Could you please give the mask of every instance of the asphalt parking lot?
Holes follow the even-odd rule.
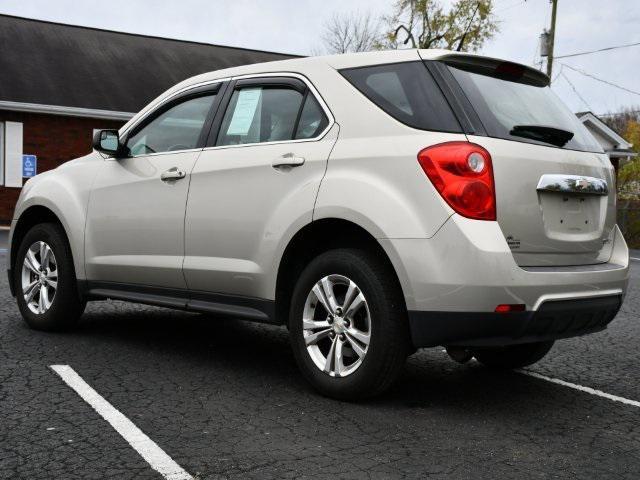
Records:
[[[640,478],[640,404],[624,404],[616,398],[640,402],[640,261],[632,264],[631,288],[621,312],[607,331],[592,336],[558,342],[546,358],[530,369],[540,374],[617,396],[607,398],[515,372],[493,373],[472,362],[462,366],[451,361],[441,349],[422,350],[410,357],[400,381],[384,396],[356,405],[322,398],[309,389],[295,368],[285,329],[117,302],[91,303],[78,330],[63,335],[30,331],[23,323],[9,293],[4,272],[0,278],[0,478],[137,478],[162,479],[123,437],[53,371],[50,365],[68,365],[195,479],[364,478]],[[6,254],[0,251],[3,272]]]

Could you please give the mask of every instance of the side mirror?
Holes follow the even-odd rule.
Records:
[[[93,148],[98,151],[109,155],[120,156],[123,151],[123,146],[120,142],[119,133],[117,130],[101,130],[95,133],[93,140]]]

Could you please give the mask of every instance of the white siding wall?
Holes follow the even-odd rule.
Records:
[[[0,121],[0,186],[4,186],[5,162],[4,163],[5,153],[4,130],[4,123]]]
[[[22,187],[23,180],[22,175],[23,136],[23,124],[18,122],[5,122],[4,149],[4,159],[5,163],[4,174],[4,183],[6,187]]]

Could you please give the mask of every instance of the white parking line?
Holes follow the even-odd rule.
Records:
[[[640,261],[640,258],[632,257],[630,257],[630,259],[636,261]]]
[[[56,372],[63,380],[69,386],[117,431],[149,464],[152,468],[160,473],[166,480],[192,480],[192,476],[183,469],[154,442],[126,417],[99,394],[90,386],[68,365],[51,365],[50,368]]]
[[[535,378],[571,388],[610,400],[618,402],[637,407],[640,407],[640,402],[611,394],[595,389],[568,382],[558,379],[542,375],[528,370],[518,369],[517,372]]]

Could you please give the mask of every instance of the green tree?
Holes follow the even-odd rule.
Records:
[[[379,47],[384,48],[397,48],[403,45],[407,45],[413,48],[440,48],[456,50],[463,41],[461,51],[476,51],[498,31],[498,25],[493,13],[493,0],[457,0],[447,11],[438,0],[397,0],[394,7],[394,13],[390,16],[385,18],[386,34]]]
[[[618,175],[618,187],[619,197],[622,199],[640,200],[640,157],[637,156],[620,168]],[[628,120],[623,137],[629,142],[633,144],[632,148],[636,153],[640,154],[640,123],[636,120]]]

